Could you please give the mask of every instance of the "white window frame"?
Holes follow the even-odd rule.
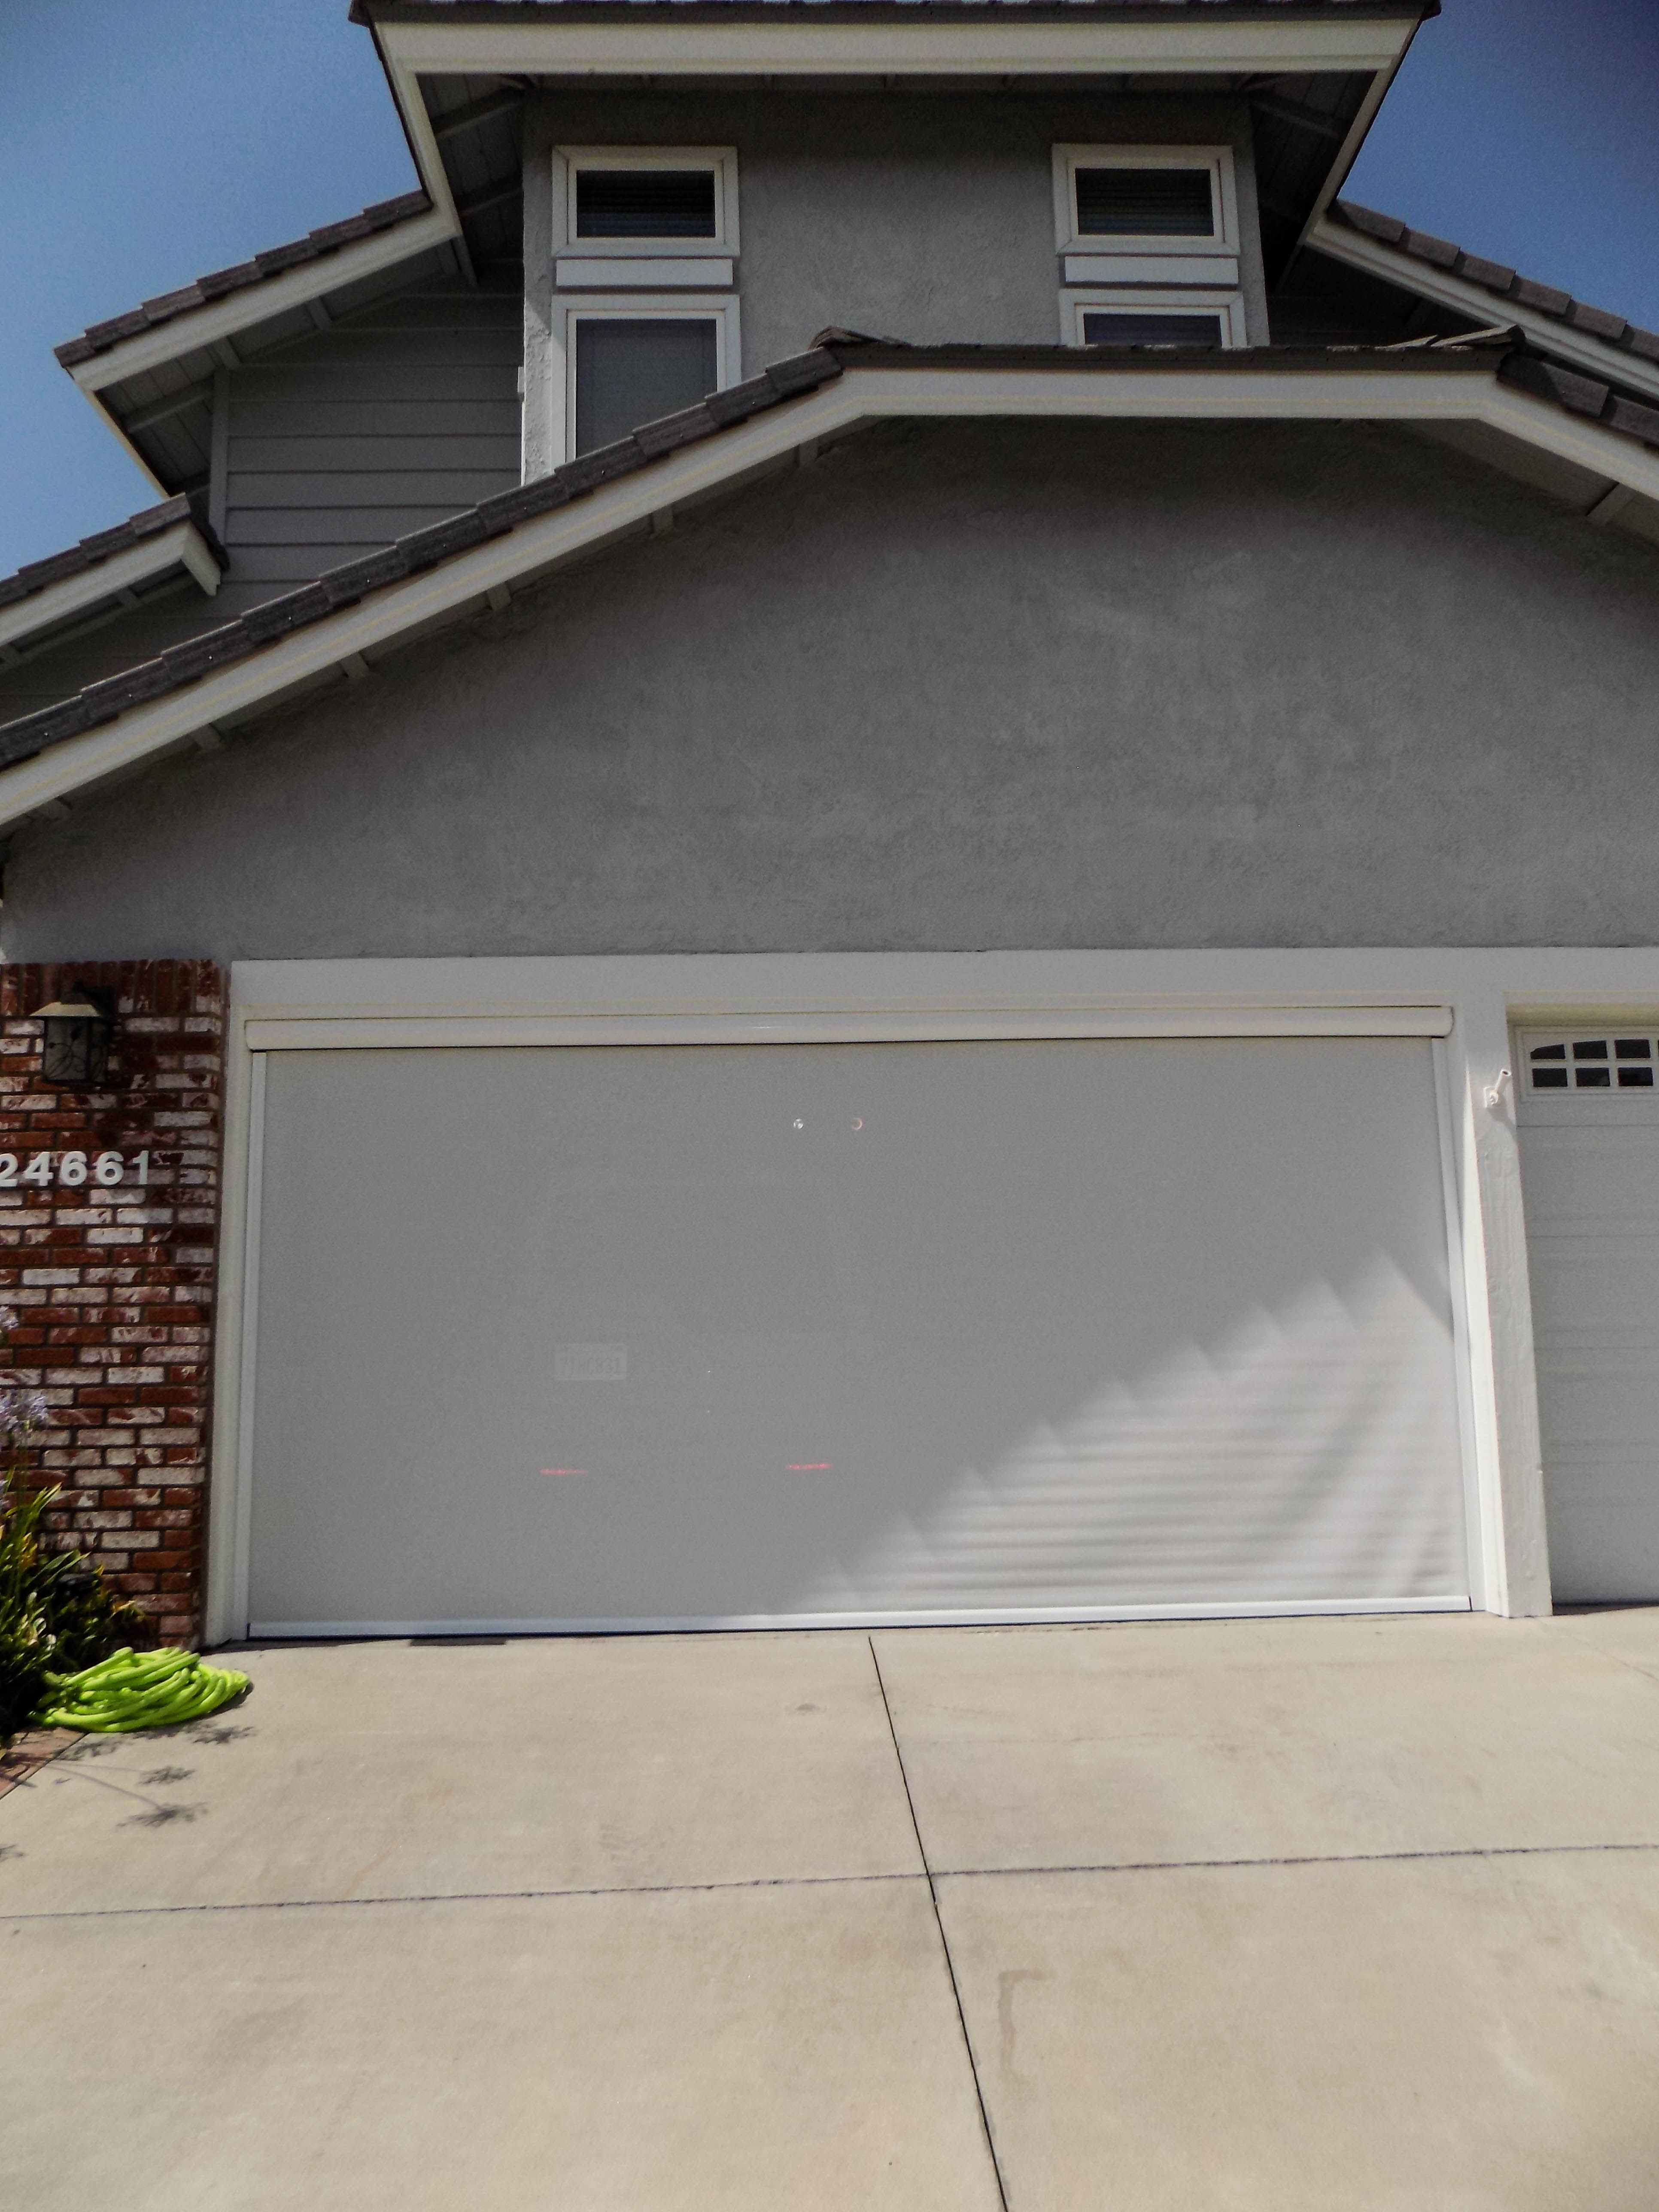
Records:
[[[1066,289],[1060,294],[1062,343],[1072,346],[1084,346],[1085,313],[1103,310],[1134,313],[1178,313],[1220,319],[1223,349],[1240,349],[1247,344],[1244,304],[1242,293],[1177,289],[1115,286]]]
[[[716,389],[724,389],[741,378],[739,306],[734,294],[636,293],[582,295],[556,302],[555,338],[563,357],[562,374],[555,379],[556,404],[562,409],[562,422],[556,427],[555,446],[568,461],[576,458],[576,325],[583,320],[714,320],[716,326]]]
[[[1219,257],[1237,260],[1240,234],[1233,152],[1230,145],[1091,145],[1060,143],[1052,149],[1056,245],[1059,252],[1117,257]],[[1212,209],[1218,219],[1218,229],[1209,240],[1185,235],[1139,235],[1117,240],[1079,233],[1077,218],[1075,174],[1078,168],[1206,168],[1211,174]]]
[[[643,147],[568,146],[555,148],[552,157],[553,248],[556,264],[589,259],[625,264],[631,261],[689,263],[735,260],[739,252],[738,155],[733,147]],[[584,169],[620,170],[709,170],[714,176],[715,235],[710,239],[664,238],[578,238],[576,222],[577,178]],[[642,273],[641,282],[662,283],[664,278]],[[570,281],[561,270],[560,282]]]

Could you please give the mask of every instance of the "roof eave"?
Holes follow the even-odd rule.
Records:
[[[1659,402],[1659,362],[1528,305],[1524,300],[1491,289],[1324,213],[1307,232],[1306,246],[1347,267],[1382,280],[1482,323],[1500,318],[1513,324],[1538,349],[1589,373],[1627,386]]]
[[[881,0],[800,9],[695,4],[574,7],[424,7],[392,0],[355,0],[352,19],[373,29],[413,135],[418,135],[408,94],[418,73],[434,75],[807,78],[921,76],[1315,75],[1330,71],[1392,71],[1421,20],[1437,12],[1437,0],[1366,8],[1206,7],[1183,15],[1169,8],[881,5]]]
[[[189,576],[206,597],[216,594],[224,566],[224,553],[187,512],[160,528],[90,561],[88,565],[0,606],[0,652],[11,658],[54,633],[93,618],[106,608],[175,574]],[[187,503],[181,499],[168,504],[184,507]]]
[[[433,207],[381,232],[162,320],[99,350],[81,355],[77,340],[58,349],[58,360],[82,390],[93,397],[130,377],[153,369],[191,351],[210,349],[246,330],[417,256],[458,236],[459,226],[452,207]]]
[[[361,675],[364,656],[393,649],[421,629],[506,602],[504,595],[561,564],[828,439],[888,418],[1483,422],[1659,502],[1659,452],[1500,380],[1503,349],[1199,358],[1158,362],[1060,357],[1063,350],[953,349],[912,355],[903,349],[836,346],[779,367],[712,402],[428,531],[420,568],[396,546],[178,649],[187,672],[158,690],[170,655],[0,733],[32,747],[0,770],[0,826],[61,808],[74,793],[191,743],[217,743],[217,725],[266,711],[281,698],[341,672]]]

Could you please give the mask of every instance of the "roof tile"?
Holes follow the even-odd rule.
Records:
[[[717,425],[707,405],[700,401],[697,404],[642,427],[634,434],[641,448],[653,459],[708,435]]]
[[[757,375],[707,396],[704,404],[717,426],[723,427],[746,419],[749,416],[775,403],[779,395],[777,388],[769,383],[764,375]]]
[[[204,527],[187,495],[179,495],[132,516],[109,529],[89,536],[63,552],[26,565],[10,576],[0,578],[0,606],[11,605],[67,578],[89,569],[107,558],[179,524],[194,520],[222,568],[226,559],[216,540]]]
[[[1573,304],[1571,295],[1523,277],[1517,277],[1510,289],[1510,295],[1521,304],[1550,315],[1565,319]]]
[[[1580,375],[1539,356],[1523,351],[1507,356],[1498,369],[1499,381],[1550,400],[1572,412],[1600,417],[1612,394],[1604,382]]]
[[[1426,234],[1412,231],[1396,219],[1346,200],[1338,200],[1331,211],[1336,220],[1361,233],[1401,248],[1412,257],[1452,269],[1455,274],[1497,295],[1612,343],[1621,344],[1646,359],[1659,360],[1659,333],[1647,332],[1608,313],[1576,302],[1568,293],[1517,275],[1512,269],[1462,252]]]
[[[1566,318],[1572,325],[1610,343],[1620,343],[1629,326],[1625,319],[1600,309],[1574,301]]]
[[[1431,234],[1413,230],[1408,233],[1405,243],[1414,258],[1450,269],[1454,268],[1462,258],[1462,250],[1453,243]]]
[[[1499,293],[1508,292],[1516,280],[1516,272],[1512,268],[1466,252],[1459,254],[1455,273]]]
[[[198,679],[213,668],[232,662],[257,649],[255,641],[237,625],[231,624],[185,641],[165,651],[158,659],[173,684],[181,685]]]
[[[135,336],[243,289],[250,289],[281,275],[292,267],[322,258],[344,246],[427,214],[432,204],[422,189],[375,204],[343,221],[314,229],[304,239],[283,244],[232,267],[212,272],[122,315],[95,324],[55,349],[55,357],[66,369],[73,368]]]
[[[489,519],[491,524],[511,527],[568,502],[573,495],[569,485],[557,475],[543,477],[494,495],[480,504],[479,512]]]
[[[1637,438],[1651,446],[1659,447],[1659,410],[1621,397],[1614,397],[1604,417],[1611,427]]]

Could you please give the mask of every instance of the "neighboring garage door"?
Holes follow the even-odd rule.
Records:
[[[277,1052],[269,1055],[264,1121],[249,1613],[262,1633],[357,1626],[704,1625],[1466,1603],[1467,1545],[1432,1047],[1423,1040],[1343,1039]]]
[[[1659,1035],[1640,1030],[1529,1033],[1519,1040],[1522,1163],[1539,1381],[1543,1463],[1553,1588],[1558,1603],[1659,1598]]]

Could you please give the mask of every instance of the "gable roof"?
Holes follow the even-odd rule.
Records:
[[[1534,343],[1576,366],[1584,366],[1659,398],[1659,332],[1651,331],[1431,234],[1413,229],[1398,218],[1340,199],[1311,229],[1309,247],[1369,275],[1379,276],[1462,313],[1485,319],[1499,310]]]
[[[0,580],[0,653],[11,652],[69,623],[82,621],[102,604],[182,568],[210,595],[216,592],[228,556],[187,496],[179,495],[145,509],[54,556],[26,565]]]
[[[906,347],[829,332],[813,349],[550,473],[396,542],[58,704],[0,727],[0,823],[61,806],[65,794],[187,742],[217,744],[222,723],[264,714],[283,697],[333,678],[367,676],[366,653],[388,652],[432,625],[506,604],[513,590],[577,554],[671,516],[674,509],[871,422],[891,417],[1381,421],[1485,426],[1575,465],[1604,486],[1659,503],[1659,411],[1616,420],[1560,373],[1501,332],[1383,348],[1111,351],[1067,347]]]

